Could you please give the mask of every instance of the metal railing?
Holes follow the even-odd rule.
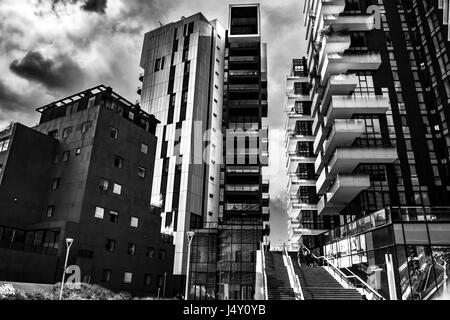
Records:
[[[304,297],[299,278],[295,271],[292,261],[291,257],[289,256],[287,248],[285,244],[283,244],[284,249],[283,254],[284,254],[286,258],[288,275],[291,283],[291,286],[294,292],[297,301],[298,300],[305,300]]]
[[[341,270],[332,264],[332,262],[327,258],[323,256],[318,257],[310,250],[302,244],[300,245],[309,252],[315,261],[316,260],[321,266],[329,266],[334,275],[338,277],[341,281],[346,283],[349,287],[357,290],[360,289],[364,292],[366,298],[372,296],[372,300],[384,300],[386,299],[382,296],[374,289],[358,276],[351,271],[347,268],[345,268],[351,275],[347,275]]]
[[[264,296],[264,300],[268,300],[268,296],[267,281],[266,270],[265,263],[265,259],[264,246],[263,242],[260,242],[260,246],[262,266],[262,272],[263,278],[262,276],[263,284]]]

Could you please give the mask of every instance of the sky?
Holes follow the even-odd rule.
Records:
[[[183,16],[189,16],[201,11],[208,20],[218,19],[226,28],[229,3],[251,3],[257,1],[181,0],[0,0],[0,130],[10,122],[19,122],[31,126],[38,122],[39,115],[34,109],[99,84],[105,84],[130,101],[139,99],[136,90],[139,85],[138,76],[141,71],[139,64],[144,34],[158,26],[179,20]],[[271,233],[270,240],[274,246],[287,240],[286,193],[287,176],[284,166],[284,122],[285,76],[289,71],[292,58],[301,57],[305,50],[301,40],[303,0],[261,0],[261,13],[262,41],[268,43],[268,70],[270,146],[270,161],[266,174],[270,181],[271,209]]]

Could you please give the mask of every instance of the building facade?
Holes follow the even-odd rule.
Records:
[[[268,229],[263,227],[269,216],[268,182],[262,179],[262,168],[267,162],[267,77],[266,46],[260,41],[260,18],[258,5],[231,5],[229,19],[230,30],[226,31],[217,20],[209,21],[200,13],[163,26],[146,34],[140,66],[144,69],[141,102],[144,109],[154,114],[162,122],[157,128],[158,143],[153,186],[153,197],[163,199],[163,218],[162,231],[173,234],[176,249],[175,256],[174,273],[186,282],[187,262],[190,258],[189,289],[188,294],[191,299],[253,299],[255,280],[255,255]],[[186,232],[190,230],[194,231],[191,255],[188,259],[188,238]]]
[[[306,1],[304,9],[309,55],[308,69],[310,73],[314,143],[316,183],[316,191],[319,196],[317,207],[318,215],[337,215],[342,226],[316,238],[315,243],[309,245],[316,248],[342,268],[349,268],[369,282],[384,296],[393,299],[422,299],[431,297],[443,286],[443,263],[448,260],[447,248],[450,244],[448,229],[450,220],[448,171],[448,92],[447,87],[448,3],[444,1],[359,1],[338,0],[334,1]]]
[[[117,291],[126,291],[139,295],[156,295],[167,289],[166,295],[177,294],[171,292],[173,249],[171,237],[161,235],[159,209],[150,203],[156,139],[155,134],[157,120],[115,93],[109,87],[98,86],[36,109],[41,113],[40,123],[31,129],[16,123],[7,135],[10,140],[9,147],[3,149],[1,183],[1,208],[7,208],[0,213],[1,241],[10,254],[2,280],[55,283],[59,281],[66,251],[65,238],[73,238],[74,242],[69,255],[69,265],[80,266],[82,282],[95,283]],[[28,254],[30,260],[38,252],[56,257],[49,272],[39,265],[28,272],[21,271],[18,279],[13,262],[16,256]],[[38,277],[41,272],[52,276],[44,279]]]

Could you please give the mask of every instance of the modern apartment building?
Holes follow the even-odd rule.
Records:
[[[195,228],[201,228],[207,222],[217,222],[218,216],[219,191],[222,137],[221,132],[222,122],[223,76],[225,45],[225,29],[216,21],[208,21],[200,12],[190,17],[165,25],[146,34],[142,51],[141,66],[145,71],[142,78],[141,101],[142,108],[155,115],[161,122],[157,127],[156,134],[158,138],[153,185],[153,197],[156,201],[162,196],[162,233],[173,234],[175,247],[174,274],[180,276],[180,285],[184,286],[184,277],[186,273],[188,241],[186,232]]]
[[[313,119],[312,114],[312,101],[310,93],[310,81],[306,58],[292,60],[291,74],[286,77],[285,120],[285,144],[287,160],[286,165],[288,180],[287,190],[288,196],[288,232],[289,246],[293,249],[297,248],[299,240],[306,245],[313,243],[313,237],[330,229],[339,224],[338,216],[332,216],[318,215],[317,208],[318,196],[316,190],[317,177],[314,166],[316,158],[314,151],[314,145],[315,137],[312,132]]]
[[[159,137],[156,154],[153,194],[155,199],[163,196],[162,231],[174,235],[175,253],[174,275],[180,275],[179,280],[186,280],[188,253],[188,239],[186,231],[194,230],[189,279],[189,299],[253,299],[255,278],[255,254],[268,230],[263,227],[269,216],[268,182],[262,180],[262,166],[267,163],[267,97],[267,68],[265,48],[260,39],[259,5],[231,5],[229,20],[230,30],[226,31],[217,20],[209,21],[200,13],[163,26],[146,34],[142,53],[141,66],[145,71],[142,77],[141,104],[145,110],[154,114],[160,121],[155,134]]]
[[[314,136],[313,151],[316,156],[314,169],[317,176],[316,189],[319,199],[317,206],[317,216],[339,216],[341,226],[323,234],[307,245],[320,251],[335,265],[352,270],[385,297],[393,299],[429,299],[442,289],[450,244],[449,170],[448,101],[450,91],[447,78],[448,52],[448,1],[413,1],[354,0],[305,1],[305,21],[309,54],[308,69],[310,73],[312,130]]]
[[[169,296],[178,293],[170,291],[172,279],[173,247],[171,237],[160,233],[160,222],[159,209],[150,203],[156,141],[155,132],[158,120],[114,92],[109,87],[97,86],[39,108],[41,115],[39,124],[31,129],[17,123],[0,134],[2,145],[0,156],[0,239],[2,254],[0,269],[1,280],[52,283],[60,281],[66,251],[65,238],[74,238],[69,257],[69,264],[81,267],[81,281],[96,284],[119,291],[126,291],[139,295],[157,295],[159,290]]]

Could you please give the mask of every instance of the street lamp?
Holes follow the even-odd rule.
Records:
[[[188,248],[187,267],[186,277],[185,296],[185,300],[188,300],[189,284],[189,278],[190,260],[190,256],[191,246],[192,240],[195,234],[195,232],[193,231],[186,232],[186,233],[188,237]]]
[[[65,260],[63,273],[62,278],[60,291],[59,300],[62,300],[63,289],[65,280],[65,275],[67,267],[68,260],[70,248],[73,243],[74,239],[70,238],[66,238],[66,245],[67,247]]]

